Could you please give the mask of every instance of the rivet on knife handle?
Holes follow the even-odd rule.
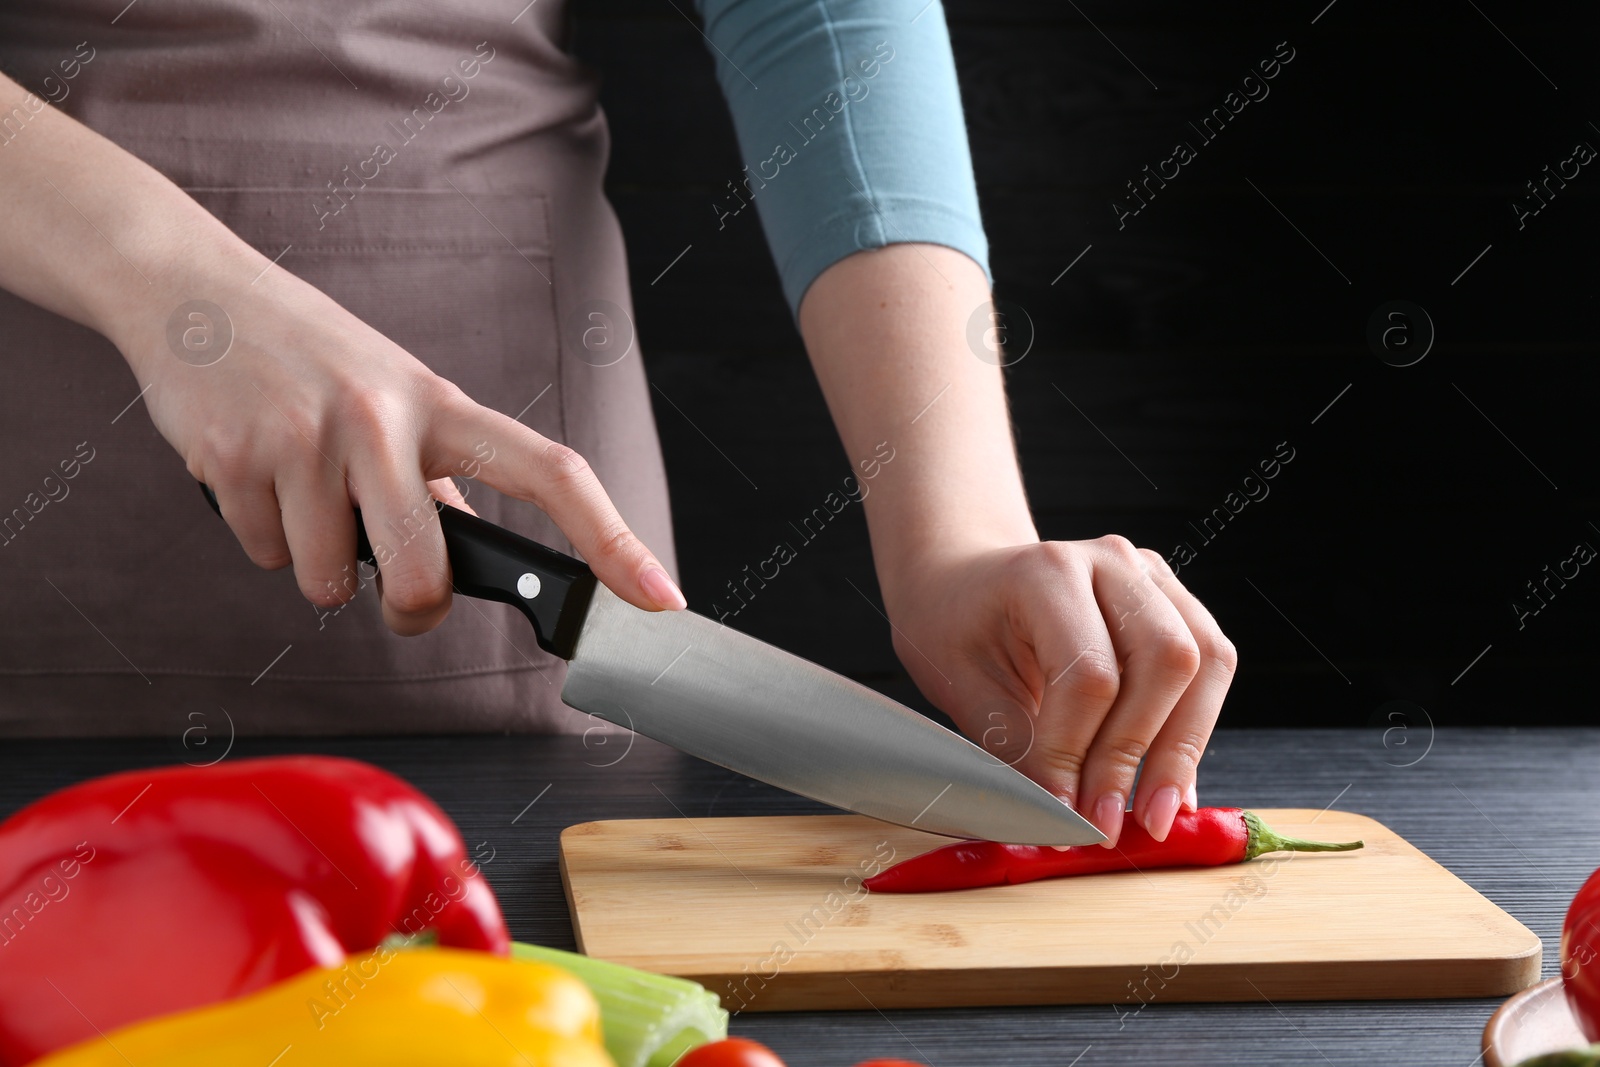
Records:
[[[564,659],[571,659],[597,581],[587,564],[468,513],[435,501],[452,573],[452,585],[456,594],[513,604],[531,621],[540,648]],[[381,569],[359,512],[356,508],[358,560]],[[221,515],[219,503],[208,485],[199,485],[212,509]]]

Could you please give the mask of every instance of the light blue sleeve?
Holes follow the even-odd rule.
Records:
[[[853,252],[900,242],[926,242],[948,246],[967,254],[989,274],[987,240],[983,230],[950,43],[940,0],[696,0],[722,89],[732,114],[745,167],[719,191],[712,208],[721,229],[752,202],[758,211],[792,312],[796,313],[807,288],[824,269]]]

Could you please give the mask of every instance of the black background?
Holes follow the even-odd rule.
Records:
[[[1096,3],[947,4],[998,296],[1028,312],[1034,344],[1007,373],[1024,473],[1042,537],[1072,541],[1116,531],[1169,557],[1180,540],[1198,549],[1179,577],[1211,608],[1242,656],[1223,726],[1588,722],[1600,566],[1591,563],[1520,626],[1511,603],[1585,541],[1600,548],[1593,468],[1596,160],[1520,228],[1511,204],[1582,140],[1600,149],[1593,8],[1478,3]],[[641,337],[668,464],[684,587],[693,607],[704,607],[849,472],[752,212],[716,231],[710,206],[742,164],[708,52],[687,3],[589,1],[576,7],[574,50],[602,71],[614,146],[607,187],[627,233]],[[877,597],[863,517],[849,508],[733,624],[929,711],[894,657],[884,619],[849,584]],[[1437,337],[1423,360],[1402,368],[1383,361],[1367,343],[1369,318],[1394,299],[1424,307]],[[1190,129],[1284,40],[1296,56],[1211,144]],[[1207,544],[1192,530],[1286,440],[1296,458]],[[1200,154],[1120,231],[1111,204],[1183,139]],[[656,284],[651,282],[689,244],[694,247]]]

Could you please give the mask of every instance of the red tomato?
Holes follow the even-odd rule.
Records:
[[[674,1067],[785,1067],[782,1060],[767,1047],[757,1042],[742,1038],[732,1037],[703,1045],[691,1050],[674,1063]]]
[[[1561,939],[1562,974],[1565,993],[1573,1014],[1587,1039],[1592,1042],[1600,1041],[1600,953],[1600,871],[1596,871],[1577,893],[1566,916]]]

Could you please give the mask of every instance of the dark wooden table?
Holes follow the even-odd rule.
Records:
[[[1566,904],[1600,857],[1600,729],[1517,729],[1427,730],[1221,731],[1207,756],[1200,793],[1203,803],[1260,807],[1338,807],[1379,818],[1534,930],[1545,941],[1545,975],[1555,974],[1560,924]],[[869,1056],[904,1057],[942,1067],[989,1067],[995,1063],[1093,1067],[1115,1064],[1404,1064],[1474,1067],[1481,1033],[1496,1000],[1441,1001],[1190,1005],[1155,1003],[1126,1019],[1113,1006],[877,1012],[866,1005],[858,1012],[736,1016],[732,1031],[769,1043],[795,1067],[846,1067]],[[308,750],[366,759],[402,775],[434,797],[487,859],[485,866],[517,938],[570,949],[573,941],[556,862],[556,835],[569,824],[592,819],[806,813],[821,807],[647,741],[591,738],[459,737],[237,740],[226,759]],[[179,739],[9,742],[0,753],[0,813],[8,814],[33,798],[86,777],[157,763],[214,760],[226,744],[225,727]],[[1420,903],[1396,896],[1391,921],[1401,925]]]

